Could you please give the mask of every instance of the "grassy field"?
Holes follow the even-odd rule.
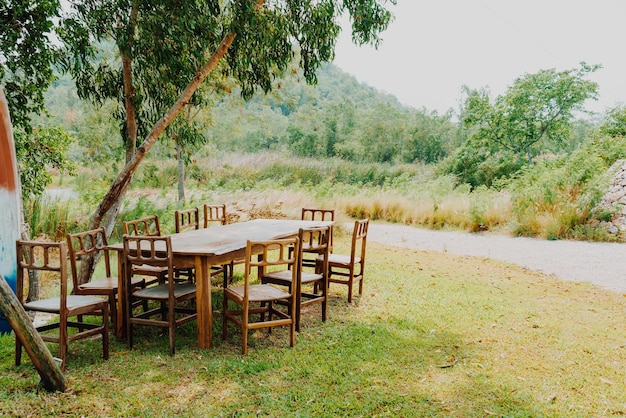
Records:
[[[289,348],[287,330],[253,333],[248,356],[240,355],[240,338],[231,333],[227,341],[221,341],[220,288],[214,289],[214,349],[198,350],[195,338],[195,322],[183,327],[177,339],[177,354],[171,359],[167,354],[167,338],[151,328],[137,334],[133,351],[112,338],[110,360],[102,361],[99,340],[71,344],[66,373],[71,389],[66,393],[49,394],[37,390],[38,376],[27,359],[20,368],[13,365],[13,336],[0,338],[0,415],[5,416],[342,416],[587,417],[626,415],[626,329],[624,325],[626,297],[581,283],[563,282],[514,266],[489,260],[397,248],[369,243],[364,295],[348,306],[344,287],[332,287],[328,322],[321,323],[317,305],[309,308],[295,347]],[[348,236],[338,235],[335,252],[347,251]]]

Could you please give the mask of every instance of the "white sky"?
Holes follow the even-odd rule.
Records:
[[[588,78],[599,83],[600,100],[587,102],[587,109],[600,112],[626,101],[626,0],[398,0],[397,6],[389,6],[396,17],[389,29],[382,34],[383,41],[377,50],[369,46],[357,47],[352,44],[349,30],[343,30],[337,46],[335,64],[344,71],[353,75],[360,81],[395,96],[404,104],[444,113],[450,108],[458,111],[462,85],[474,88],[488,87],[493,96],[504,93],[517,77],[544,69],[568,70],[577,67],[581,61],[604,66]]]

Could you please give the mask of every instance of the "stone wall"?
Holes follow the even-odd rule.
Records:
[[[602,198],[600,203],[596,207],[594,212],[602,212],[609,211],[614,213],[609,221],[603,221],[599,224],[604,227],[612,234],[618,235],[626,233],[626,160],[619,160],[608,170],[607,175],[612,177],[609,189]]]

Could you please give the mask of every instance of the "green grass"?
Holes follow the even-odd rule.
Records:
[[[240,339],[233,328],[226,343],[221,340],[221,316],[215,314],[213,349],[197,349],[194,322],[183,327],[177,339],[177,354],[171,359],[167,354],[167,338],[151,328],[136,333],[134,350],[129,351],[124,343],[111,339],[111,359],[102,361],[100,341],[81,341],[71,344],[66,374],[71,389],[66,394],[37,392],[38,376],[27,359],[21,367],[13,366],[13,337],[0,337],[0,415],[37,416],[451,416],[475,417],[492,416],[610,416],[626,414],[626,330],[623,325],[626,300],[622,295],[600,290],[587,284],[563,282],[507,264],[475,258],[393,248],[369,242],[364,295],[349,306],[344,286],[332,285],[328,322],[320,322],[318,305],[308,308],[295,348],[288,348],[288,330],[275,329],[269,337],[264,331],[252,334],[248,356],[240,356]],[[337,233],[336,252],[347,251],[347,234]],[[219,312],[220,291],[213,292],[215,310]]]

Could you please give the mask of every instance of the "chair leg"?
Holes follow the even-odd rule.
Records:
[[[103,344],[103,358],[108,361],[109,357],[109,306],[105,305],[102,312],[103,322],[102,342]],[[112,311],[115,311],[114,307]]]
[[[224,341],[227,337],[227,324],[228,320],[227,316],[228,300],[226,296],[224,296],[223,304],[223,308],[222,321],[223,328],[222,329],[222,338]]]
[[[118,327],[117,326],[117,316],[116,301],[116,297],[115,293],[110,293],[109,296],[109,305],[108,309],[110,318],[114,328]]]
[[[248,330],[248,320],[249,322],[248,315],[249,317],[248,309],[249,309],[247,305],[242,307],[242,342],[242,354],[246,355],[247,353]]]
[[[133,315],[132,308],[133,310],[133,305],[132,296],[129,295],[127,299],[128,302],[126,312],[126,327],[127,345],[130,350],[133,346],[133,328],[131,319]]]
[[[352,278],[351,276],[347,283],[348,285],[348,303],[351,303],[352,301]]]
[[[68,347],[68,333],[67,322],[68,318],[63,319],[65,320],[60,320],[59,333],[59,357],[61,360],[61,370],[65,370],[66,359],[67,355]],[[79,323],[82,323],[82,320],[78,320]],[[79,326],[79,330],[82,330],[82,327]]]
[[[296,331],[300,332],[301,305],[302,301],[301,289],[298,293],[297,291],[296,299],[295,312],[290,312],[290,314],[295,321],[295,327]]]
[[[15,338],[16,338],[15,345],[15,365],[18,366],[21,364],[22,346],[21,342],[16,333]]]
[[[174,356],[175,352],[175,336],[176,328],[174,311],[175,307],[171,302],[168,307],[169,336],[170,352],[170,356]]]

